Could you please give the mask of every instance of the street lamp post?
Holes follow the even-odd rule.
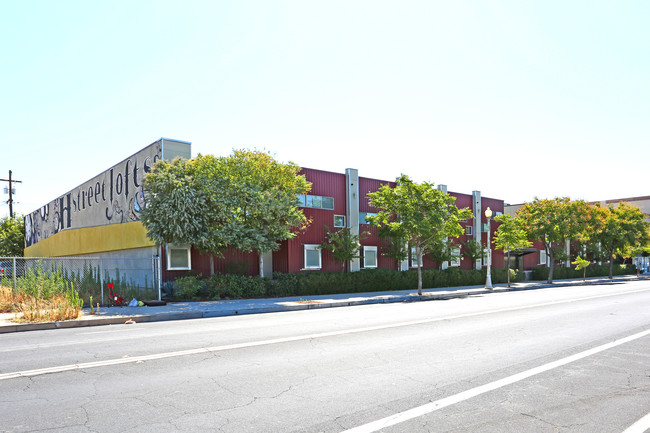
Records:
[[[493,289],[491,274],[491,254],[490,239],[491,223],[492,211],[489,206],[485,211],[485,215],[487,219],[487,224],[488,228],[487,233],[487,268],[485,288],[488,289]]]

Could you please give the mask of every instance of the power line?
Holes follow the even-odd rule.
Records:
[[[9,199],[7,202],[9,205],[9,210],[10,218],[14,218],[13,209],[13,183],[22,183],[22,181],[12,179],[12,172],[13,171],[9,170],[9,178],[7,179],[0,179],[0,181],[9,183],[8,194],[9,192]]]

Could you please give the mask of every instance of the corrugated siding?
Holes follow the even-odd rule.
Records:
[[[311,244],[319,245],[324,242],[327,230],[324,226],[334,229],[334,215],[346,215],[346,187],[345,174],[335,173],[306,168],[302,168],[300,172],[306,179],[312,183],[312,188],[309,194],[334,198],[334,210],[307,208],[302,209],[309,222],[308,228],[298,233],[295,238],[282,243],[280,250],[274,253],[274,270],[281,272],[289,272],[293,273],[300,272],[304,267],[304,244]],[[335,260],[328,251],[322,251],[322,271],[329,271],[333,272],[341,270],[341,264]]]
[[[163,281],[172,281],[179,277],[187,275],[189,273],[199,275],[206,277],[210,276],[210,260],[214,260],[214,272],[218,274],[231,273],[240,273],[248,275],[259,275],[259,265],[257,253],[253,252],[249,253],[245,253],[231,249],[225,250],[223,258],[218,257],[203,253],[193,248],[191,250],[191,271],[184,270],[174,271],[170,271],[166,270],[166,252],[164,247],[162,251]]]

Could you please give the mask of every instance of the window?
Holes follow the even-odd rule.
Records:
[[[416,249],[415,247],[411,248],[411,267],[417,268],[418,267],[422,267],[422,261],[418,262],[420,263],[418,264]]]
[[[342,228],[346,227],[346,217],[342,215],[334,215],[334,227],[337,228]]]
[[[495,214],[496,216],[500,216],[504,214],[500,211],[496,211]]]
[[[166,249],[167,265],[167,270],[191,270],[191,260],[190,247],[185,246],[173,245],[167,245]]]
[[[322,197],[321,205],[323,209],[328,209],[333,210],[334,208],[334,201],[333,197]]]
[[[467,236],[471,236],[473,233],[473,227],[470,225],[469,225],[465,227],[465,233]]]
[[[482,232],[487,233],[489,230],[488,224],[487,223],[483,223],[482,226]]]
[[[321,269],[321,251],[318,245],[312,245],[306,244],[308,245],[304,245],[304,269]]]
[[[299,202],[298,206],[303,207],[325,209],[334,210],[334,197],[327,197],[311,195],[298,195],[297,197]]]
[[[362,224],[370,224],[366,221],[366,217],[369,216],[377,216],[377,213],[364,212],[360,212],[359,215],[359,223]]]
[[[460,248],[454,246],[453,251],[453,259],[449,261],[449,266],[452,267],[459,267],[461,264],[461,253]]]
[[[377,268],[377,246],[364,246],[363,249],[364,268]]]
[[[547,265],[547,255],[545,250],[540,250],[539,253],[539,264]]]

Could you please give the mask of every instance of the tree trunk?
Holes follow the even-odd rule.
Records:
[[[552,248],[549,248],[549,258],[550,262],[549,269],[549,273],[547,281],[548,284],[552,284],[553,280],[554,261],[554,257]]]
[[[507,287],[510,288],[510,272],[509,274],[510,268],[510,252],[508,249],[507,256],[507,265],[506,269],[507,273]]]
[[[259,266],[259,274],[260,278],[264,278],[263,256],[263,252],[259,251],[258,250]]]
[[[613,254],[610,254],[609,274],[609,279],[613,279],[613,261],[614,259]]]
[[[417,261],[418,284],[418,295],[422,297],[422,258],[421,249],[418,248],[416,249]]]

